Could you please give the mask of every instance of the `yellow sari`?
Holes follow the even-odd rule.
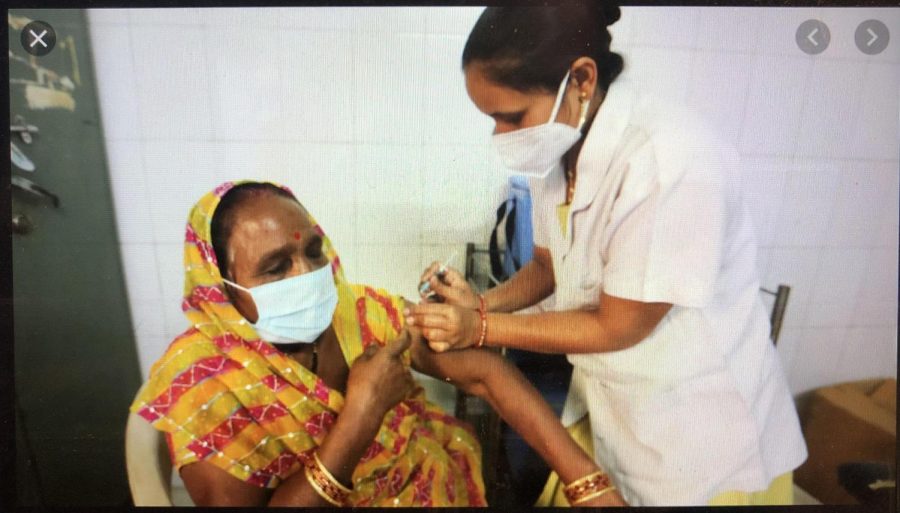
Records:
[[[228,182],[202,197],[189,213],[184,246],[185,284],[182,308],[192,326],[173,341],[161,359],[156,362],[131,408],[167,435],[174,465],[178,468],[197,461],[208,461],[240,480],[262,487],[274,488],[298,469],[324,439],[342,409],[344,398],[340,392],[329,388],[319,377],[260,338],[227,298],[210,239],[211,219],[224,193],[242,182]],[[384,417],[382,426],[352,475],[353,492],[349,500],[353,506],[485,506],[485,494],[481,471],[480,446],[470,427],[426,400],[423,388],[419,387]],[[331,264],[339,299],[332,323],[348,366],[371,344],[383,345],[403,329],[402,300],[381,290],[346,283],[338,256],[314,219],[309,219],[323,237],[323,249]],[[409,364],[409,353],[403,359]]]

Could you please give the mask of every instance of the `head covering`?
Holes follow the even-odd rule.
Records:
[[[226,182],[201,198],[189,213],[184,246],[185,285],[182,308],[192,326],[174,340],[162,358],[153,365],[148,379],[130,408],[166,434],[175,467],[199,461],[209,461],[239,479],[261,487],[275,488],[283,479],[297,471],[327,435],[343,406],[343,395],[299,363],[261,339],[228,299],[211,241],[211,221],[224,194],[244,182]],[[376,437],[354,472],[352,502],[356,505],[484,505],[484,492],[480,463],[480,446],[467,426],[426,401],[423,390],[419,388],[387,414]],[[402,331],[402,298],[368,287],[347,284],[337,254],[319,224],[303,209],[323,241],[323,251],[331,267],[338,292],[338,305],[332,322],[348,367],[369,343],[383,344]]]

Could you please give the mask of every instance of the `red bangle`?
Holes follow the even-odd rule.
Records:
[[[487,326],[487,315],[485,297],[481,294],[478,295],[479,301],[479,312],[481,320],[481,330],[479,339],[475,345],[476,348],[481,348],[484,344],[486,338]]]

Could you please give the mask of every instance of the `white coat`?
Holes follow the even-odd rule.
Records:
[[[738,187],[739,160],[736,151],[707,129],[687,111],[660,104],[636,93],[624,82],[613,83],[587,135],[577,163],[576,188],[563,235],[556,207],[564,202],[566,185],[561,166],[544,179],[531,179],[535,244],[550,249],[557,290],[542,306],[557,311],[598,307],[601,290],[611,296],[644,302],[665,302],[675,305],[647,338],[624,351],[569,355],[574,371],[562,423],[570,425],[589,411],[596,461],[610,473],[627,502],[635,506],[704,505],[718,493],[734,490],[752,492],[766,489],[772,479],[799,466],[807,456],[794,405],[769,334],[768,315],[760,297],[753,230]]]

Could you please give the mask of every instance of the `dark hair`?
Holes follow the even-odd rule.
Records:
[[[228,274],[227,263],[227,248],[234,222],[234,214],[237,208],[250,198],[266,195],[279,196],[293,200],[299,204],[298,200],[288,191],[270,183],[249,182],[237,185],[227,191],[214,211],[211,223],[211,241],[221,274],[224,278]]]
[[[619,19],[621,10],[614,3],[594,1],[590,2],[568,2],[557,5],[528,7],[487,7],[479,18],[468,37],[462,56],[463,69],[475,60],[484,63],[488,78],[499,84],[523,92],[539,90],[555,92],[569,67],[578,57],[589,56],[597,63],[599,86],[605,91],[624,68],[624,60],[620,55],[609,50],[611,38],[607,27]]]

